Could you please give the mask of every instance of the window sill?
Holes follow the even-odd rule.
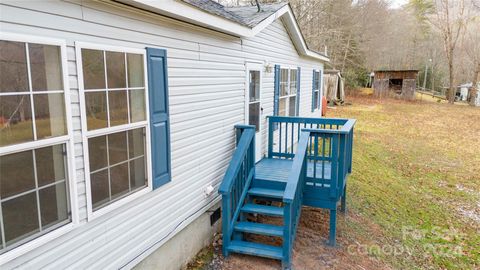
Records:
[[[88,198],[88,213],[87,217],[89,222],[94,220],[111,212],[118,208],[119,208],[151,192],[152,192],[151,181],[148,181],[149,186],[146,187],[142,189],[140,189],[133,193],[110,204],[96,210],[93,210],[92,207],[91,198]],[[86,189],[89,190],[89,187]]]
[[[44,245],[65,234],[71,231],[78,226],[76,224],[71,222],[59,228],[37,238],[32,240],[9,251],[5,253],[0,255],[0,267],[5,264],[31,251]]]

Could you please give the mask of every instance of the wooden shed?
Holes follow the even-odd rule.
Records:
[[[340,102],[340,103],[344,101],[345,92],[344,91],[344,80],[339,70],[325,70],[324,73],[324,95],[329,103],[336,102]]]
[[[373,86],[374,92],[377,97],[383,97],[392,95],[399,96],[404,99],[413,100],[415,97],[416,83],[418,74],[418,70],[380,70],[374,72],[374,77]]]

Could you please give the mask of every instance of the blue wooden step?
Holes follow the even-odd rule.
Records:
[[[284,215],[284,208],[282,207],[269,206],[256,204],[245,204],[241,209],[242,212],[253,213],[261,214],[263,215],[276,216],[280,217]]]
[[[251,188],[248,192],[250,195],[266,197],[272,198],[276,198],[278,199],[283,198],[284,192],[283,190],[278,190],[262,188]]]
[[[258,234],[271,236],[282,237],[283,235],[283,227],[274,225],[258,223],[250,222],[239,222],[234,226],[234,230],[242,232]]]
[[[231,252],[234,252],[243,254],[259,256],[269,258],[280,260],[283,258],[282,253],[282,248],[280,247],[273,246],[262,244],[250,242],[242,241],[232,241],[227,249]]]
[[[254,178],[251,185],[252,188],[256,187],[257,188],[277,189],[278,190],[285,190],[286,186],[286,182],[269,180],[260,179]]]

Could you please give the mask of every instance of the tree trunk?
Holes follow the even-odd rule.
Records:
[[[25,117],[25,110],[23,106],[19,109],[20,122],[24,122],[26,120]]]
[[[434,95],[435,91],[435,77],[434,62],[432,62],[432,69],[431,74],[432,72],[431,79],[431,86],[432,92]]]
[[[475,70],[474,75],[472,82],[472,86],[469,90],[469,105],[474,106],[475,106],[476,99],[478,94],[477,83],[479,79],[480,71],[480,63],[478,63]]]
[[[454,104],[455,98],[455,94],[454,75],[453,58],[453,54],[451,54],[448,60],[449,70],[449,87],[447,95],[447,99],[449,104]]]
[[[347,58],[350,45],[351,37],[352,34],[350,32],[347,43],[345,50],[344,56],[343,58],[341,72],[344,72],[346,61]]]

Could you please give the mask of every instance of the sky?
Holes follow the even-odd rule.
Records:
[[[407,3],[408,3],[408,0],[390,0],[391,4],[390,5],[391,8],[398,8]]]

